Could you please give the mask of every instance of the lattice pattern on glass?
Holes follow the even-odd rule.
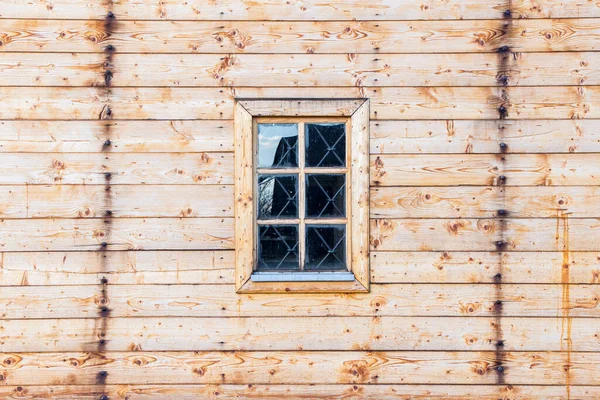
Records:
[[[306,230],[306,253],[305,270],[342,270],[346,269],[345,251],[345,246],[346,232],[345,225],[307,225]]]
[[[297,175],[258,175],[258,219],[288,218],[297,218],[298,214],[297,201]]]
[[[328,123],[324,124],[306,124],[306,167],[345,167],[346,144],[345,124],[333,124]]]
[[[311,122],[300,119],[295,123],[288,123],[257,123],[257,166],[255,179],[258,198],[256,202],[258,231],[256,271],[347,271],[347,200],[347,153],[346,122]]]
[[[270,226],[260,226],[259,233],[259,249],[258,268],[270,270],[297,270],[299,267],[299,256],[298,227],[293,225],[272,225]]]

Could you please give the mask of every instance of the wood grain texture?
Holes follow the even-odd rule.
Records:
[[[287,384],[269,385],[185,384],[181,385],[169,383],[153,385],[107,385],[101,386],[87,385],[39,386],[0,386],[0,396],[11,396],[24,399],[40,399],[71,400],[75,397],[84,400],[95,400],[105,393],[110,397],[137,400],[175,398],[183,400],[194,400],[199,398],[212,399],[276,399],[283,398],[291,400],[318,399],[370,399],[374,400],[387,399],[412,400],[416,398],[442,398],[452,400],[461,400],[467,398],[476,398],[482,400],[496,400],[500,398],[525,398],[533,400],[562,400],[568,396],[566,388],[558,386],[508,385],[504,386],[492,385],[464,385],[456,386],[439,384],[425,385],[355,384],[331,385],[291,385]],[[592,386],[575,386],[570,388],[571,396],[583,400],[596,400],[600,393],[600,388]]]
[[[595,284],[600,282],[600,252],[568,252],[569,258],[567,262],[569,273],[565,280],[563,273],[565,252],[461,252],[372,252],[371,261],[372,282],[377,283],[398,283],[417,282],[437,284],[441,286],[454,283],[498,283],[497,271],[501,271],[502,284],[522,283],[545,284],[584,283]],[[509,285],[501,287],[510,289]]]
[[[501,121],[485,120],[409,121],[397,120],[371,121],[371,154],[398,153],[415,153],[419,154],[430,153],[499,153],[499,142],[507,143],[507,153],[563,153],[600,152],[600,121],[596,120],[505,120]]]
[[[414,0],[404,1],[400,9],[393,0],[353,1],[333,0],[326,4],[316,0],[306,0],[299,4],[292,6],[286,3],[243,0],[231,4],[209,3],[198,1],[189,1],[184,3],[174,0],[169,0],[158,3],[148,0],[139,0],[134,2],[126,0],[111,0],[112,8],[119,20],[314,20],[425,20],[500,19],[505,9],[510,8],[514,18],[576,18],[600,16],[598,8],[593,2],[582,0],[567,1],[547,0],[542,4],[531,0],[512,1],[509,7],[503,2],[496,0],[474,1],[450,1],[430,0],[426,2]],[[55,0],[49,3],[43,0],[33,0],[23,3],[16,0],[4,0],[0,18],[78,19],[104,19],[106,12],[105,5],[90,0],[73,3],[66,0]]]
[[[113,219],[106,223],[101,219],[42,219],[0,220],[0,247],[4,251],[99,251],[103,249],[102,243],[107,243],[106,250],[176,250],[181,249],[200,250],[233,249],[233,218],[173,218],[165,219],[155,218]]]
[[[369,248],[370,208],[369,151],[370,125],[369,121],[370,107],[368,100],[355,111],[350,120],[351,130],[349,137],[351,141],[350,170],[350,183],[350,194],[351,198],[350,213],[351,220],[350,225],[350,234],[351,246],[350,250],[351,268],[356,280],[368,291],[370,283],[370,263]]]
[[[408,317],[404,318],[386,317],[369,318],[317,317],[291,319],[287,317],[226,319],[222,318],[110,318],[110,334],[104,347],[105,351],[183,351],[192,348],[198,351],[340,351],[348,350],[393,351],[430,351],[492,351],[496,348],[494,318],[428,318]],[[78,319],[4,320],[0,322],[4,334],[12,338],[8,341],[1,340],[3,352],[54,352],[93,351],[100,339],[96,332],[98,321],[91,319]],[[555,318],[538,319],[532,318],[503,318],[503,324],[506,328],[503,337],[505,351],[562,351],[564,338],[561,326]],[[593,351],[597,350],[600,324],[597,319],[583,319],[571,318],[570,338],[573,351]],[[396,329],[400,325],[411,329]]]
[[[62,153],[58,154],[44,153],[6,153],[0,155],[0,184],[103,184],[107,181],[106,174],[110,173],[109,181],[110,185],[133,184],[189,184],[194,185],[211,184],[233,184],[233,153],[155,153],[150,156],[143,153],[97,153]]]
[[[500,139],[498,133],[502,126],[502,139],[508,146],[507,153],[576,153],[587,152],[600,153],[600,120],[504,120],[501,124],[497,121],[479,120],[418,121],[398,120],[371,121],[370,145],[372,154],[389,153],[498,153]],[[102,150],[105,140],[111,136],[111,152],[204,152],[233,150],[232,120],[213,121],[209,120],[171,121],[73,121],[0,121],[0,152],[96,152]],[[108,125],[110,136],[105,132]]]
[[[494,284],[395,284],[373,285],[370,293],[338,293],[291,294],[279,298],[267,293],[244,295],[236,295],[230,285],[109,285],[104,296],[93,286],[25,286],[3,287],[0,302],[3,306],[0,319],[79,318],[95,318],[99,312],[99,305],[107,302],[110,309],[110,316],[115,318],[146,317],[161,321],[161,317],[218,317],[222,318],[261,317],[360,317],[424,317],[423,322],[435,317],[493,317],[498,313],[494,303],[497,298],[504,302],[502,311],[504,317],[559,317],[568,312],[571,317],[589,317],[591,331],[595,323],[591,319],[600,313],[600,285],[574,285],[570,288],[571,300],[569,305],[564,306],[555,300],[560,299],[563,288],[559,285],[507,285],[497,294]],[[365,327],[376,325],[377,321],[358,325]],[[326,326],[319,322],[315,324],[315,329]],[[442,329],[445,324],[438,324],[435,329]],[[269,320],[264,320],[265,327],[270,325]],[[533,323],[544,324],[536,319]],[[456,318],[456,322],[467,319]],[[245,341],[240,338],[240,346]]]
[[[108,96],[100,95],[97,88],[60,88],[0,87],[0,96],[3,106],[0,110],[0,119],[80,120],[85,119],[98,119],[103,113],[104,107],[109,104],[112,111],[111,117],[115,120],[132,119],[232,119],[234,98],[285,98],[289,99],[370,98],[371,119],[469,119],[499,119],[498,106],[508,104],[508,119],[594,119],[600,117],[600,107],[595,107],[600,101],[600,86],[582,87],[515,87],[507,94],[504,89],[491,87],[452,87],[420,88],[396,87],[374,88],[361,87],[317,88],[226,88],[111,88]]]
[[[117,251],[105,252],[83,251],[55,252],[12,252],[0,253],[0,286],[27,285],[92,285],[97,284],[105,277],[111,285],[128,284],[191,284],[196,283],[233,284],[233,251]]]
[[[593,206],[600,203],[600,186],[512,186],[502,187],[494,186],[476,187],[454,186],[412,188],[408,187],[380,187],[371,189],[371,218],[493,218],[498,216],[498,211],[502,209],[512,218],[555,218],[562,213],[567,213],[573,218],[600,217],[600,210]]]
[[[70,120],[62,121],[14,121],[0,121],[0,152],[30,152],[53,153],[67,152],[72,153],[89,153],[105,151],[112,153],[148,153],[165,152],[184,153],[233,151],[232,120],[213,121],[209,120],[171,121],[115,121],[107,120],[85,121]],[[107,138],[112,142],[109,149],[104,146]]]
[[[297,54],[293,55],[277,54],[115,54],[109,63],[101,54],[71,53],[52,54],[42,53],[6,53],[0,65],[0,86],[105,86],[104,70],[109,69],[114,73],[111,86],[144,87],[151,86],[236,87],[371,86],[501,86],[500,75],[508,76],[510,86],[599,85],[600,81],[598,70],[600,55],[594,52],[553,52],[549,53],[517,53],[504,55],[506,62],[495,54],[368,54]]]
[[[403,384],[430,384],[442,381],[446,384],[496,385],[498,363],[493,352],[363,352],[359,351],[331,352],[155,352],[138,351],[128,352],[109,352],[104,355],[81,351],[70,353],[5,353],[3,360],[10,359],[10,367],[1,369],[6,385],[25,385],[34,383],[39,385],[94,384],[99,371],[109,370],[105,384],[246,384],[328,384],[363,383],[378,384],[395,383],[401,376]],[[563,385],[566,374],[562,367],[567,362],[571,365],[570,374],[572,386],[594,383],[600,363],[598,354],[571,352],[569,362],[566,354],[547,352],[505,352],[503,356],[504,377],[514,385],[542,382],[546,385]]]
[[[0,286],[79,285],[96,285],[104,276],[113,284],[230,284],[234,282],[233,251],[114,251],[101,253],[100,252],[14,252],[2,253],[0,257]],[[495,275],[502,260],[502,282],[508,284],[513,283],[562,284],[562,271],[564,252],[505,252],[501,254],[492,252],[373,252],[370,264],[373,283],[497,283]],[[600,252],[576,252],[570,251],[569,256],[569,275],[567,283],[594,284],[600,282]]]
[[[384,251],[496,251],[498,241],[504,241],[505,250],[518,251],[597,251],[600,238],[600,221],[596,219],[570,219],[568,215],[559,215],[554,219],[509,219],[505,220],[491,219],[377,219],[371,221],[371,249]]]
[[[371,185],[376,186],[466,186],[496,186],[500,184],[499,177],[506,176],[505,185],[510,186],[535,185],[549,186],[588,185],[598,185],[600,174],[597,154],[549,154],[513,155],[493,154],[443,155],[409,155],[396,154],[392,155],[371,155]]]
[[[110,189],[111,199],[107,200],[106,187],[102,185],[28,185],[26,186],[3,186],[0,196],[0,218],[104,218],[109,211],[112,217],[130,218],[149,217],[180,217],[184,218],[205,217],[233,217],[233,187],[212,185],[116,185]]]
[[[106,28],[102,20],[33,20],[5,19],[0,34],[0,52],[102,52],[102,47],[112,43],[120,53],[336,53],[346,54],[350,46],[353,53],[421,53],[454,52],[458,53],[493,52],[505,45],[518,52],[561,51],[593,51],[598,49],[597,36],[600,30],[600,23],[594,18],[575,19],[518,19],[506,24],[499,20],[417,21],[330,21],[311,22],[243,21],[121,21],[113,28]]]

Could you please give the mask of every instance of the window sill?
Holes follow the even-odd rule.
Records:
[[[251,275],[251,281],[256,282],[351,282],[355,280],[354,273],[341,271],[339,272],[256,272]]]
[[[283,274],[275,280],[272,278],[273,273],[268,273],[271,277],[263,277],[258,273],[253,273],[247,281],[246,280],[236,292],[242,294],[265,293],[365,293],[369,292],[368,286],[364,286],[351,272],[346,273],[342,272],[335,276],[339,280],[332,280],[333,273],[326,274],[318,280],[298,280],[292,281],[298,274],[289,273]]]

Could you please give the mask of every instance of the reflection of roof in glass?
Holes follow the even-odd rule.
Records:
[[[294,136],[286,137],[281,138],[277,146],[274,157],[272,167],[295,166],[297,165],[297,159],[296,144],[298,140],[298,135]]]

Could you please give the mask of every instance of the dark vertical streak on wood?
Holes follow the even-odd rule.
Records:
[[[502,285],[504,257],[506,248],[510,245],[509,240],[506,236],[507,225],[506,218],[510,212],[506,207],[505,185],[507,180],[498,180],[500,188],[498,192],[500,208],[497,212],[499,234],[499,238],[497,243],[498,257],[497,269],[494,278],[494,292],[495,298],[493,311],[495,316],[493,324],[495,341],[495,357],[496,381],[497,385],[506,385],[505,375],[506,371],[505,342],[502,323],[503,309],[503,300]],[[498,174],[505,177],[506,165],[506,154],[509,150],[505,141],[504,132],[506,128],[506,119],[509,115],[510,109],[510,99],[508,93],[508,87],[510,83],[510,70],[509,61],[512,54],[511,49],[506,46],[500,46],[498,53],[497,80],[499,88],[498,129],[498,147],[497,164],[499,168]],[[500,31],[504,33],[506,44],[511,42],[510,38],[512,29],[512,1],[508,0],[503,14]]]
[[[110,101],[111,93],[110,87],[113,75],[113,55],[115,50],[114,46],[106,46],[104,50],[105,57],[103,65],[104,69],[104,85],[100,87],[101,97],[105,99],[105,104],[99,116],[100,119],[105,121],[104,126],[104,141],[99,150],[105,154],[105,159],[103,164],[104,184],[104,196],[103,201],[106,212],[103,221],[103,234],[99,249],[100,255],[100,272],[104,274],[100,281],[100,295],[98,303],[99,315],[95,324],[94,338],[98,339],[95,355],[101,359],[105,358],[106,346],[109,339],[108,330],[110,315],[110,300],[108,296],[108,288],[109,280],[107,274],[109,270],[109,255],[108,248],[110,244],[112,219],[112,197],[111,180],[112,174],[110,166],[110,155],[113,145],[111,141],[111,133],[113,112]],[[112,2],[106,2],[106,15],[104,26],[107,37],[111,36],[115,26],[115,19]],[[103,370],[96,375],[95,385],[99,385],[99,390],[102,394],[100,398],[106,398],[106,382],[109,371]]]

